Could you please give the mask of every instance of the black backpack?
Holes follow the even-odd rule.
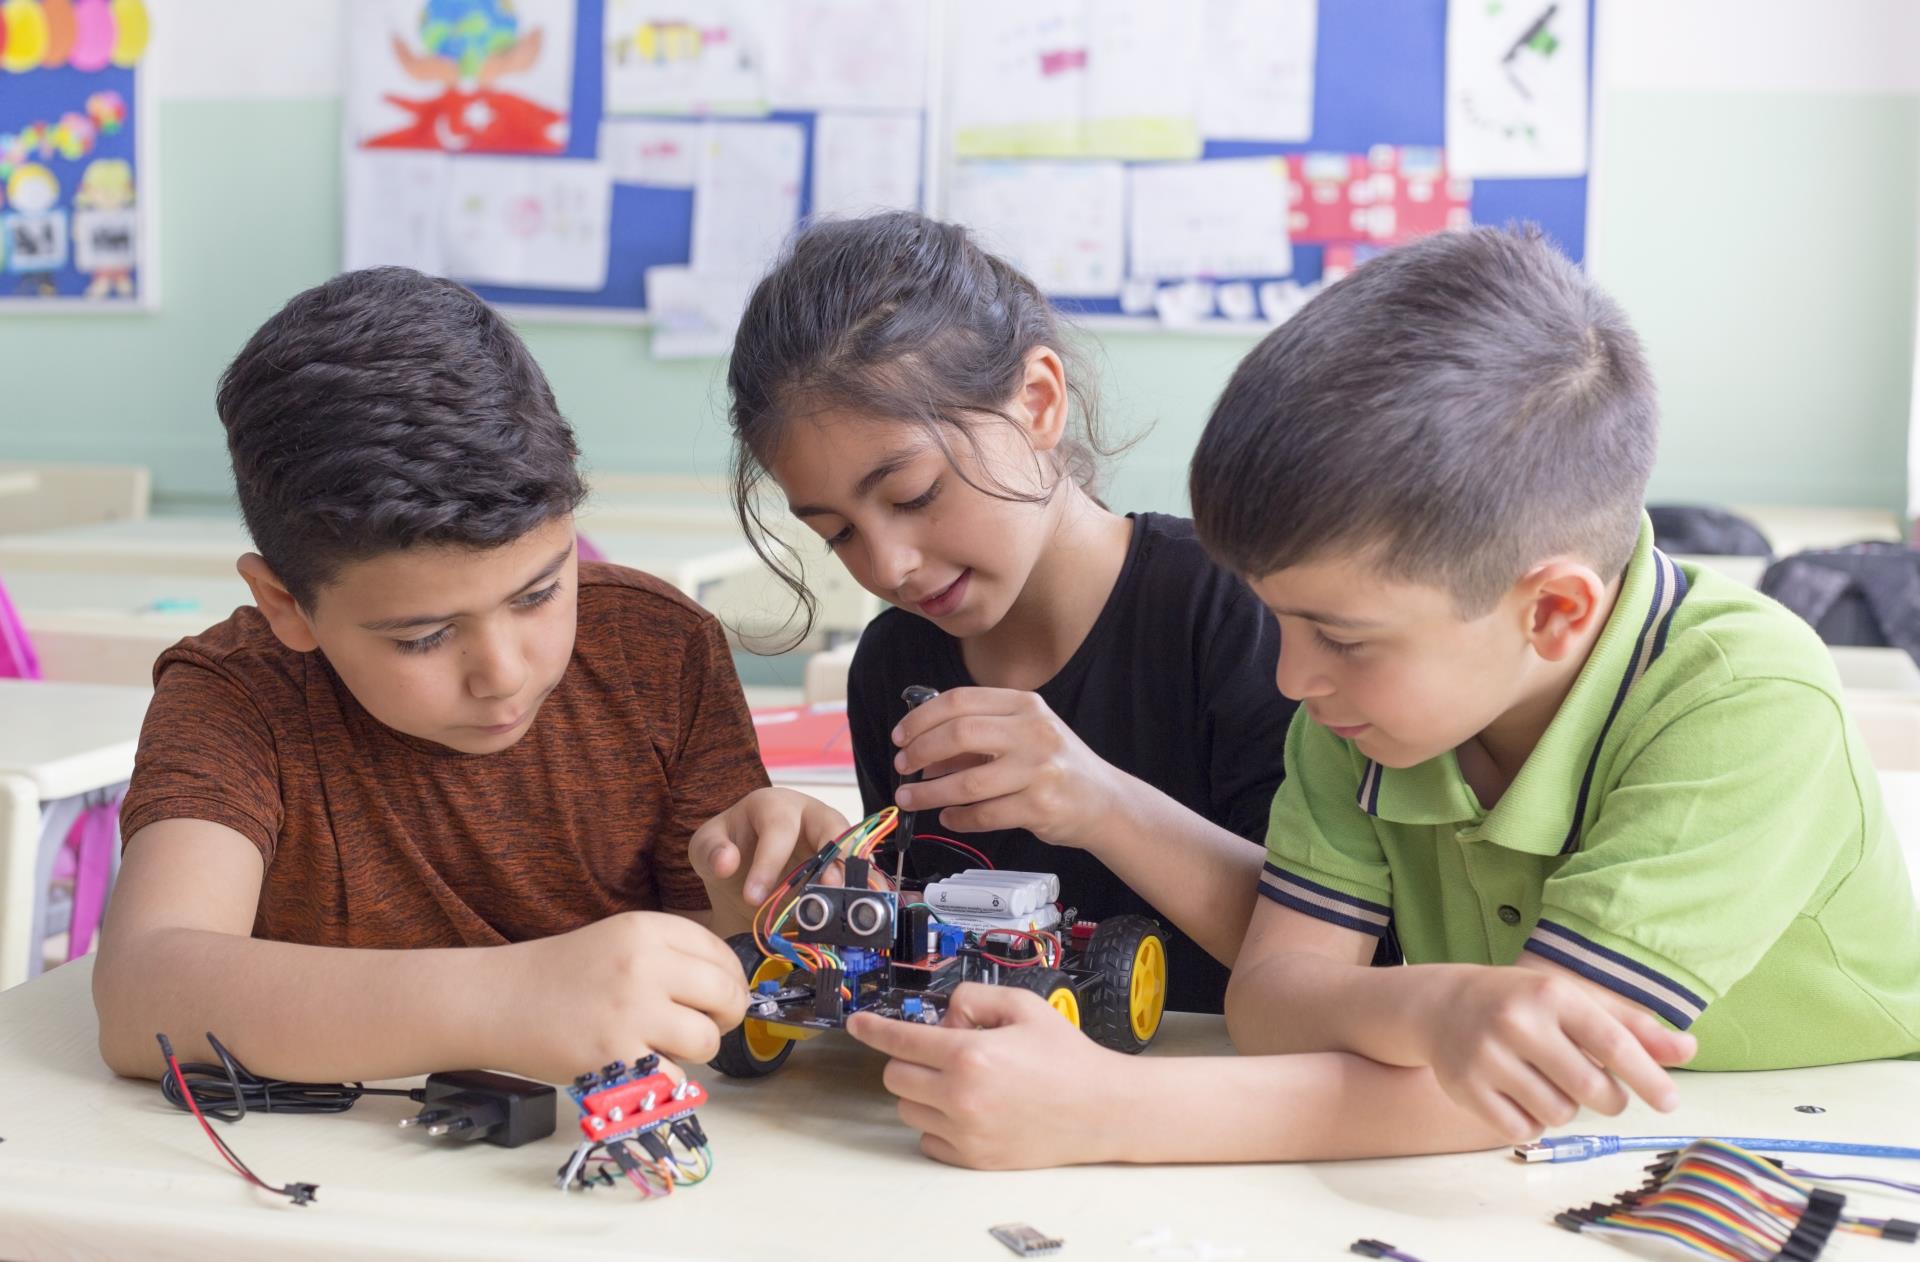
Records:
[[[1804,618],[1829,645],[1891,646],[1903,649],[1920,664],[1920,552],[1896,542],[1865,542],[1834,549],[1809,550],[1774,562],[1765,572],[1760,589]]]
[[[1649,505],[1647,511],[1652,523],[1656,547],[1669,554],[1772,557],[1772,547],[1765,535],[1750,521],[1724,509],[1683,505]]]

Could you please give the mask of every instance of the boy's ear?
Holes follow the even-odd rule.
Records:
[[[1522,578],[1518,587],[1526,620],[1526,635],[1535,652],[1546,661],[1559,662],[1578,649],[1605,619],[1607,586],[1590,566],[1574,560],[1555,560],[1537,567]]]
[[[1064,365],[1057,353],[1049,347],[1034,347],[1027,355],[1025,373],[1018,397],[1027,417],[1027,437],[1035,451],[1054,450],[1065,436],[1070,408]]]
[[[306,613],[261,556],[255,553],[247,553],[238,560],[236,568],[251,590],[255,603],[267,620],[276,637],[288,648],[297,652],[311,652],[319,646]]]

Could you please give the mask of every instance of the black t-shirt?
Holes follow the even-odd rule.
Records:
[[[1277,624],[1244,584],[1208,559],[1185,518],[1139,512],[1121,572],[1094,627],[1062,669],[1036,692],[1095,754],[1213,822],[1258,843],[1264,840],[1272,797],[1282,777],[1285,734],[1295,707],[1274,684],[1279,642]],[[866,627],[849,672],[848,710],[858,781],[869,813],[891,802],[896,782],[890,731],[905,714],[902,689],[920,683],[943,691],[973,685],[957,642],[927,618],[890,608]],[[1054,872],[1061,880],[1062,900],[1090,919],[1134,912],[1155,916],[1169,929],[1170,1009],[1221,1012],[1228,972],[1087,851],[1046,844],[1022,829],[960,836],[1002,868]],[[921,832],[938,830],[931,815],[920,824]]]

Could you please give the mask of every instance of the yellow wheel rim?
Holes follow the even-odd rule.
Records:
[[[1077,997],[1070,987],[1060,986],[1046,996],[1047,1003],[1055,1011],[1059,1013],[1076,1029],[1081,1028],[1081,1018]]]
[[[1150,1040],[1156,1032],[1164,1011],[1167,983],[1166,958],[1164,944],[1158,936],[1145,936],[1136,950],[1131,977],[1129,1001],[1129,1019],[1135,1037],[1142,1042]]]
[[[756,1060],[764,1062],[774,1059],[794,1038],[782,1032],[786,1027],[778,1027],[764,1020],[748,1018],[743,1024],[744,1040],[748,1051]],[[752,976],[749,988],[755,990],[762,981],[783,979],[793,968],[792,962],[782,959],[768,958],[761,963]]]

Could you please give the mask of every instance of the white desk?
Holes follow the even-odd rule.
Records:
[[[0,680],[0,990],[25,980],[32,973],[36,900],[44,897],[43,806],[125,782],[131,774],[140,727],[150,695],[148,689],[92,685]]]
[[[1558,1166],[1518,1166],[1503,1152],[1389,1161],[1194,1168],[1099,1167],[1009,1174],[951,1170],[921,1157],[878,1082],[880,1059],[837,1034],[807,1042],[773,1078],[742,1084],[699,1070],[714,1099],[701,1115],[717,1155],[713,1180],[652,1203],[613,1189],[562,1195],[551,1183],[577,1136],[563,1096],[559,1134],[514,1151],[476,1143],[448,1151],[395,1125],[417,1107],[387,1098],[368,1098],[342,1116],[253,1116],[220,1132],[264,1179],[318,1183],[317,1202],[299,1209],[248,1187],[226,1167],[192,1119],[163,1105],[155,1085],[116,1079],[99,1063],[89,989],[91,960],[81,960],[0,998],[0,1257],[35,1260],[144,1256],[215,1259],[457,1258],[462,1259],[865,1259],[990,1262],[1011,1257],[985,1233],[992,1224],[1023,1221],[1065,1239],[1064,1260],[1336,1258],[1359,1236],[1381,1238],[1430,1261],[1526,1256],[1624,1258],[1606,1242],[1577,1242],[1551,1224],[1552,1213],[1638,1185],[1644,1161],[1633,1155]],[[1790,1072],[1682,1076],[1683,1108],[1665,1119],[1641,1109],[1578,1127],[1629,1134],[1706,1131],[1912,1144],[1920,1104],[1920,1063],[1876,1063]],[[1171,1016],[1155,1054],[1223,1052],[1226,1044],[1218,1018]],[[1913,1180],[1913,1164],[1828,1157],[1822,1166]],[[1886,1242],[1843,1237],[1829,1248],[1835,1259],[1896,1257]],[[1913,1201],[1849,1194],[1850,1203],[1910,1215]],[[1805,1102],[1826,1108],[1819,1116],[1794,1111]]]
[[[238,516],[170,516],[111,521],[0,536],[0,574],[12,585],[16,575],[30,571],[66,573],[85,572],[116,574],[135,572],[157,575],[232,578],[236,559],[254,546]]]
[[[20,469],[12,470],[0,469],[0,496],[21,495],[30,494],[39,488],[40,482],[39,476],[35,471]]]

